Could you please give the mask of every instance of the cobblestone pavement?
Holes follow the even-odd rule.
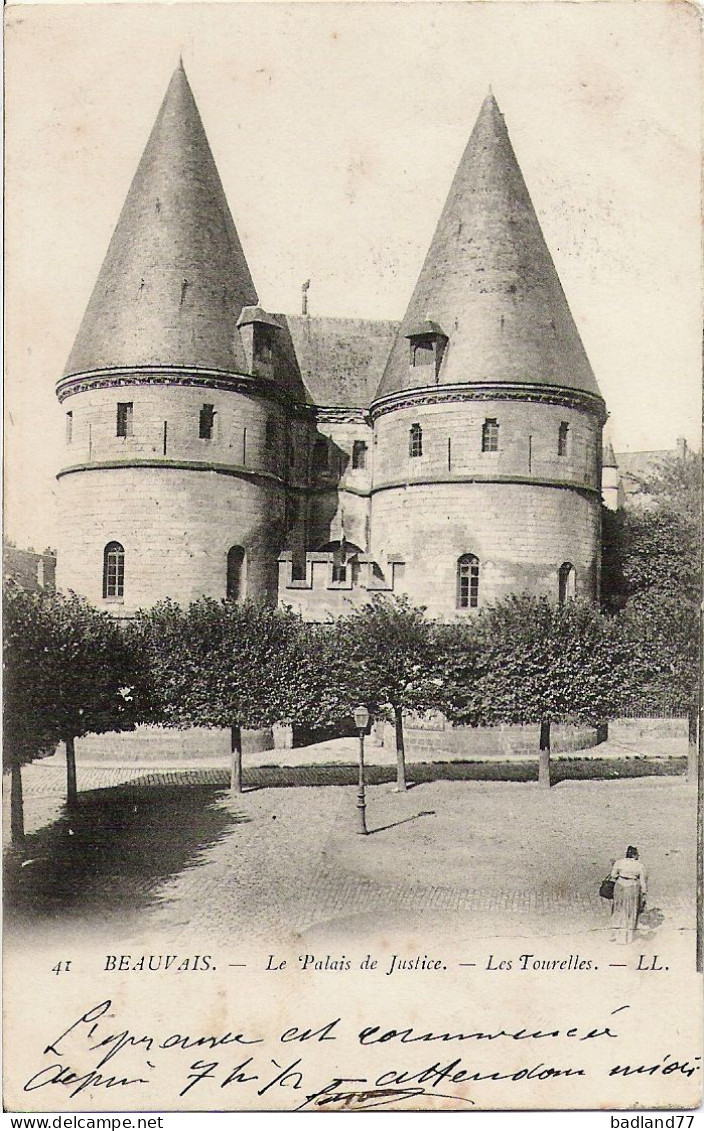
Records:
[[[168,931],[170,947],[196,931],[209,941],[270,939],[278,933],[303,940],[330,939],[425,927],[480,936],[506,932],[548,934],[563,931],[602,931],[608,927],[607,909],[597,894],[600,878],[629,842],[637,844],[652,876],[645,934],[664,928],[690,932],[694,925],[695,793],[678,778],[562,782],[548,792],[531,783],[432,780],[399,795],[389,783],[368,788],[368,837],[356,835],[355,787],[249,788],[243,795],[231,795],[223,767],[155,772],[137,768],[80,768],[81,807],[70,822],[62,808],[63,766],[45,764],[26,770],[27,811],[34,814],[24,862],[9,854],[9,918],[33,931],[67,921],[78,927],[98,921],[134,940]]]

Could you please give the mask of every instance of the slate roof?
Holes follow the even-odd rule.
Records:
[[[172,78],[129,191],[69,359],[63,375],[104,368],[167,363],[177,365],[246,372],[246,360],[236,325],[243,306],[257,305],[257,295],[187,77],[180,63]]]
[[[437,378],[438,384],[492,381],[549,384],[600,394],[571,314],[512,147],[503,117],[492,94],[486,98],[459,166],[378,391],[378,397],[426,384],[428,367],[411,368],[406,337],[410,328],[427,319],[438,323],[449,337]]]
[[[398,322],[343,318],[277,315],[277,319],[286,324],[290,338],[290,345],[295,354],[296,369],[306,389],[308,402],[322,407],[369,408],[398,328]]]

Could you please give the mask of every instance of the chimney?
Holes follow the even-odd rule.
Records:
[[[676,442],[677,450],[677,457],[681,462],[685,462],[687,455],[687,440],[683,437],[678,437]]]
[[[301,311],[302,315],[307,316],[308,312],[308,297],[307,293],[310,286],[311,279],[309,279],[303,283],[301,287]]]

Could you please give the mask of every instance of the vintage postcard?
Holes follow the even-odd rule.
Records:
[[[133,1113],[178,1112],[695,1110],[702,1098],[701,862],[697,860],[701,441],[701,17],[693,3],[496,3],[10,4],[6,9],[6,264],[4,900],[4,1110],[14,1113]]]

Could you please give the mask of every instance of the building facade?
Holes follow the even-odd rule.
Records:
[[[338,615],[376,592],[403,594],[443,619],[463,616],[504,595],[525,591],[563,601],[575,594],[595,601],[599,590],[602,432],[606,411],[493,95],[487,96],[457,172],[406,313],[401,323],[279,314],[262,309],[185,72],[178,65],[135,176],[57,392],[65,416],[66,457],[58,476],[61,512],[56,583],[125,618],[167,596],[183,604],[202,596],[286,603],[316,621]]]

